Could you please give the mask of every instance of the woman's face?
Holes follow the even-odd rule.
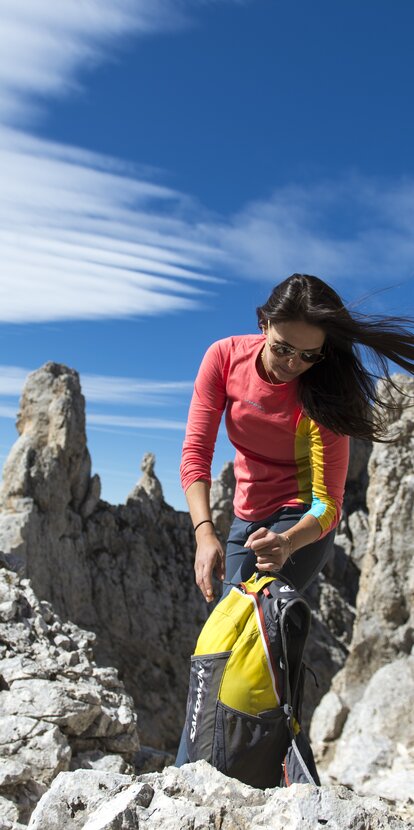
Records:
[[[309,354],[321,352],[325,339],[325,332],[320,328],[302,321],[292,321],[270,324],[262,329],[266,337],[265,352],[266,362],[268,367],[279,382],[289,382],[310,369],[313,364],[302,359],[301,353]],[[277,354],[274,347],[279,346],[291,347],[294,353],[283,355]]]

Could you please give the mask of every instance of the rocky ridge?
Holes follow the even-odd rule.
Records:
[[[83,767],[125,772],[134,770],[132,763],[139,746],[136,718],[132,698],[127,695],[115,669],[98,667],[93,659],[94,634],[80,629],[71,622],[63,623],[48,602],[37,600],[29,581],[2,566],[0,570],[0,828],[15,827],[28,821],[33,807],[59,772]]]
[[[55,780],[50,790],[40,801],[29,824],[29,830],[105,830],[136,830],[143,827],[153,830],[251,830],[316,830],[324,825],[331,830],[413,830],[414,823],[404,811],[391,807],[379,798],[360,798],[343,787],[327,787],[320,789],[307,785],[294,785],[288,789],[257,790],[224,776],[204,761],[177,769],[167,767],[162,773],[150,774],[136,778],[92,771],[69,774],[61,773]]]
[[[414,696],[414,490],[413,462],[414,452],[414,424],[412,402],[414,395],[414,379],[403,375],[393,378],[401,391],[392,393],[398,407],[390,423],[389,436],[395,443],[375,445],[369,461],[369,485],[367,493],[369,516],[369,531],[367,549],[363,562],[356,608],[356,617],[347,660],[342,670],[335,676],[329,693],[322,700],[313,717],[311,735],[325,781],[339,781],[362,793],[382,793],[390,798],[414,800],[414,719],[412,703]],[[384,397],[389,394],[383,387],[381,393]]]
[[[138,746],[135,713],[115,670],[97,666],[116,665],[135,701],[142,741],[163,749],[175,746],[181,726],[187,685],[188,658],[207,611],[193,581],[192,564],[194,539],[188,514],[176,512],[165,503],[151,453],[143,459],[142,477],[124,505],[114,507],[101,500],[99,477],[91,475],[91,463],[86,444],[83,401],[77,373],[54,363],[30,375],[23,394],[18,422],[20,436],[6,462],[0,500],[0,545],[4,566],[0,572],[0,702],[6,726],[0,744],[0,768],[6,771],[0,795],[0,812],[5,828],[17,830],[26,823],[34,804],[60,771],[83,790],[99,778],[81,779],[85,773],[65,773],[77,767],[103,768],[119,805],[125,792],[140,794],[139,783],[148,784],[159,795],[139,812],[131,804],[110,818],[99,799],[83,813],[83,795],[72,805],[70,818],[81,823],[32,825],[38,827],[135,828],[141,819],[175,827],[172,817],[188,795],[181,771],[171,770],[149,779],[116,776],[128,770]],[[411,710],[413,676],[412,467],[414,426],[402,395],[400,411],[390,429],[398,443],[375,448],[370,460],[370,486],[365,504],[367,446],[354,444],[343,520],[336,540],[335,557],[307,594],[315,612],[307,659],[317,672],[322,686],[310,689],[305,720],[322,697],[311,730],[325,782],[344,783],[363,795],[383,793],[392,801],[405,800],[407,821],[412,801],[414,731]],[[353,824],[335,824],[346,792],[335,786],[328,791],[332,794],[332,817],[318,821],[311,798],[301,819],[313,817],[312,828],[328,821],[328,826],[399,827],[399,812],[378,803],[379,816],[369,798],[358,804],[348,795]],[[194,809],[202,804],[203,772],[197,772],[188,815],[183,813],[183,827],[230,827],[229,810],[217,795],[208,817]],[[212,490],[214,518],[224,535],[229,520],[233,481],[230,464]],[[26,748],[48,747],[38,774]],[[281,802],[277,802],[290,827],[307,826]],[[248,826],[271,826],[259,814],[237,815]],[[54,784],[50,792],[52,814],[61,797]],[[400,382],[406,394],[414,392],[414,381],[403,377]],[[219,775],[216,792],[231,785]],[[178,795],[170,795],[170,779]],[[319,803],[328,797],[322,788]],[[216,799],[223,809],[215,813]]]
[[[193,532],[188,514],[176,511],[165,503],[161,486],[153,471],[154,462],[150,454],[143,460],[143,475],[124,505],[113,506],[100,499],[100,477],[91,474],[91,461],[86,443],[84,402],[77,373],[61,365],[49,363],[28,377],[22,396],[17,423],[19,436],[5,464],[0,499],[0,550],[9,566],[29,577],[36,596],[51,603],[57,615],[97,634],[95,655],[99,665],[115,665],[137,707],[142,743],[161,749],[175,749],[184,712],[188,678],[188,661],[196,636],[206,617],[205,604],[193,580]]]

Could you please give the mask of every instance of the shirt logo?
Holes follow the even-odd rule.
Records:
[[[243,403],[244,402],[250,405],[259,409],[259,410],[264,412],[265,411],[264,407],[260,404],[254,401],[247,399],[243,399]]]

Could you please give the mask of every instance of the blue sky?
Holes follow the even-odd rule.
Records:
[[[413,4],[408,0],[312,0],[117,0],[58,0],[3,0],[0,39],[0,253],[1,257],[0,350],[0,454],[3,462],[16,436],[14,421],[24,377],[50,359],[78,369],[87,402],[88,439],[94,470],[101,475],[104,499],[122,502],[139,477],[142,454],[153,450],[167,502],[185,510],[178,477],[180,450],[192,384],[200,359],[210,342],[230,334],[256,331],[255,310],[277,282],[296,270],[317,274],[332,284],[350,302],[364,297],[361,310],[413,313],[414,229]],[[233,454],[223,433],[219,435],[213,473]]]

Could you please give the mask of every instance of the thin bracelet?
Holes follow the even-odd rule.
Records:
[[[198,528],[204,523],[211,523],[213,526],[214,528],[214,523],[211,519],[207,519],[199,522],[193,529],[194,533],[195,533]]]
[[[290,537],[289,537],[285,534],[281,534],[285,541],[287,541],[287,542],[289,546],[289,550],[288,557],[290,561],[292,561],[291,557],[293,552],[292,547],[292,541]]]

